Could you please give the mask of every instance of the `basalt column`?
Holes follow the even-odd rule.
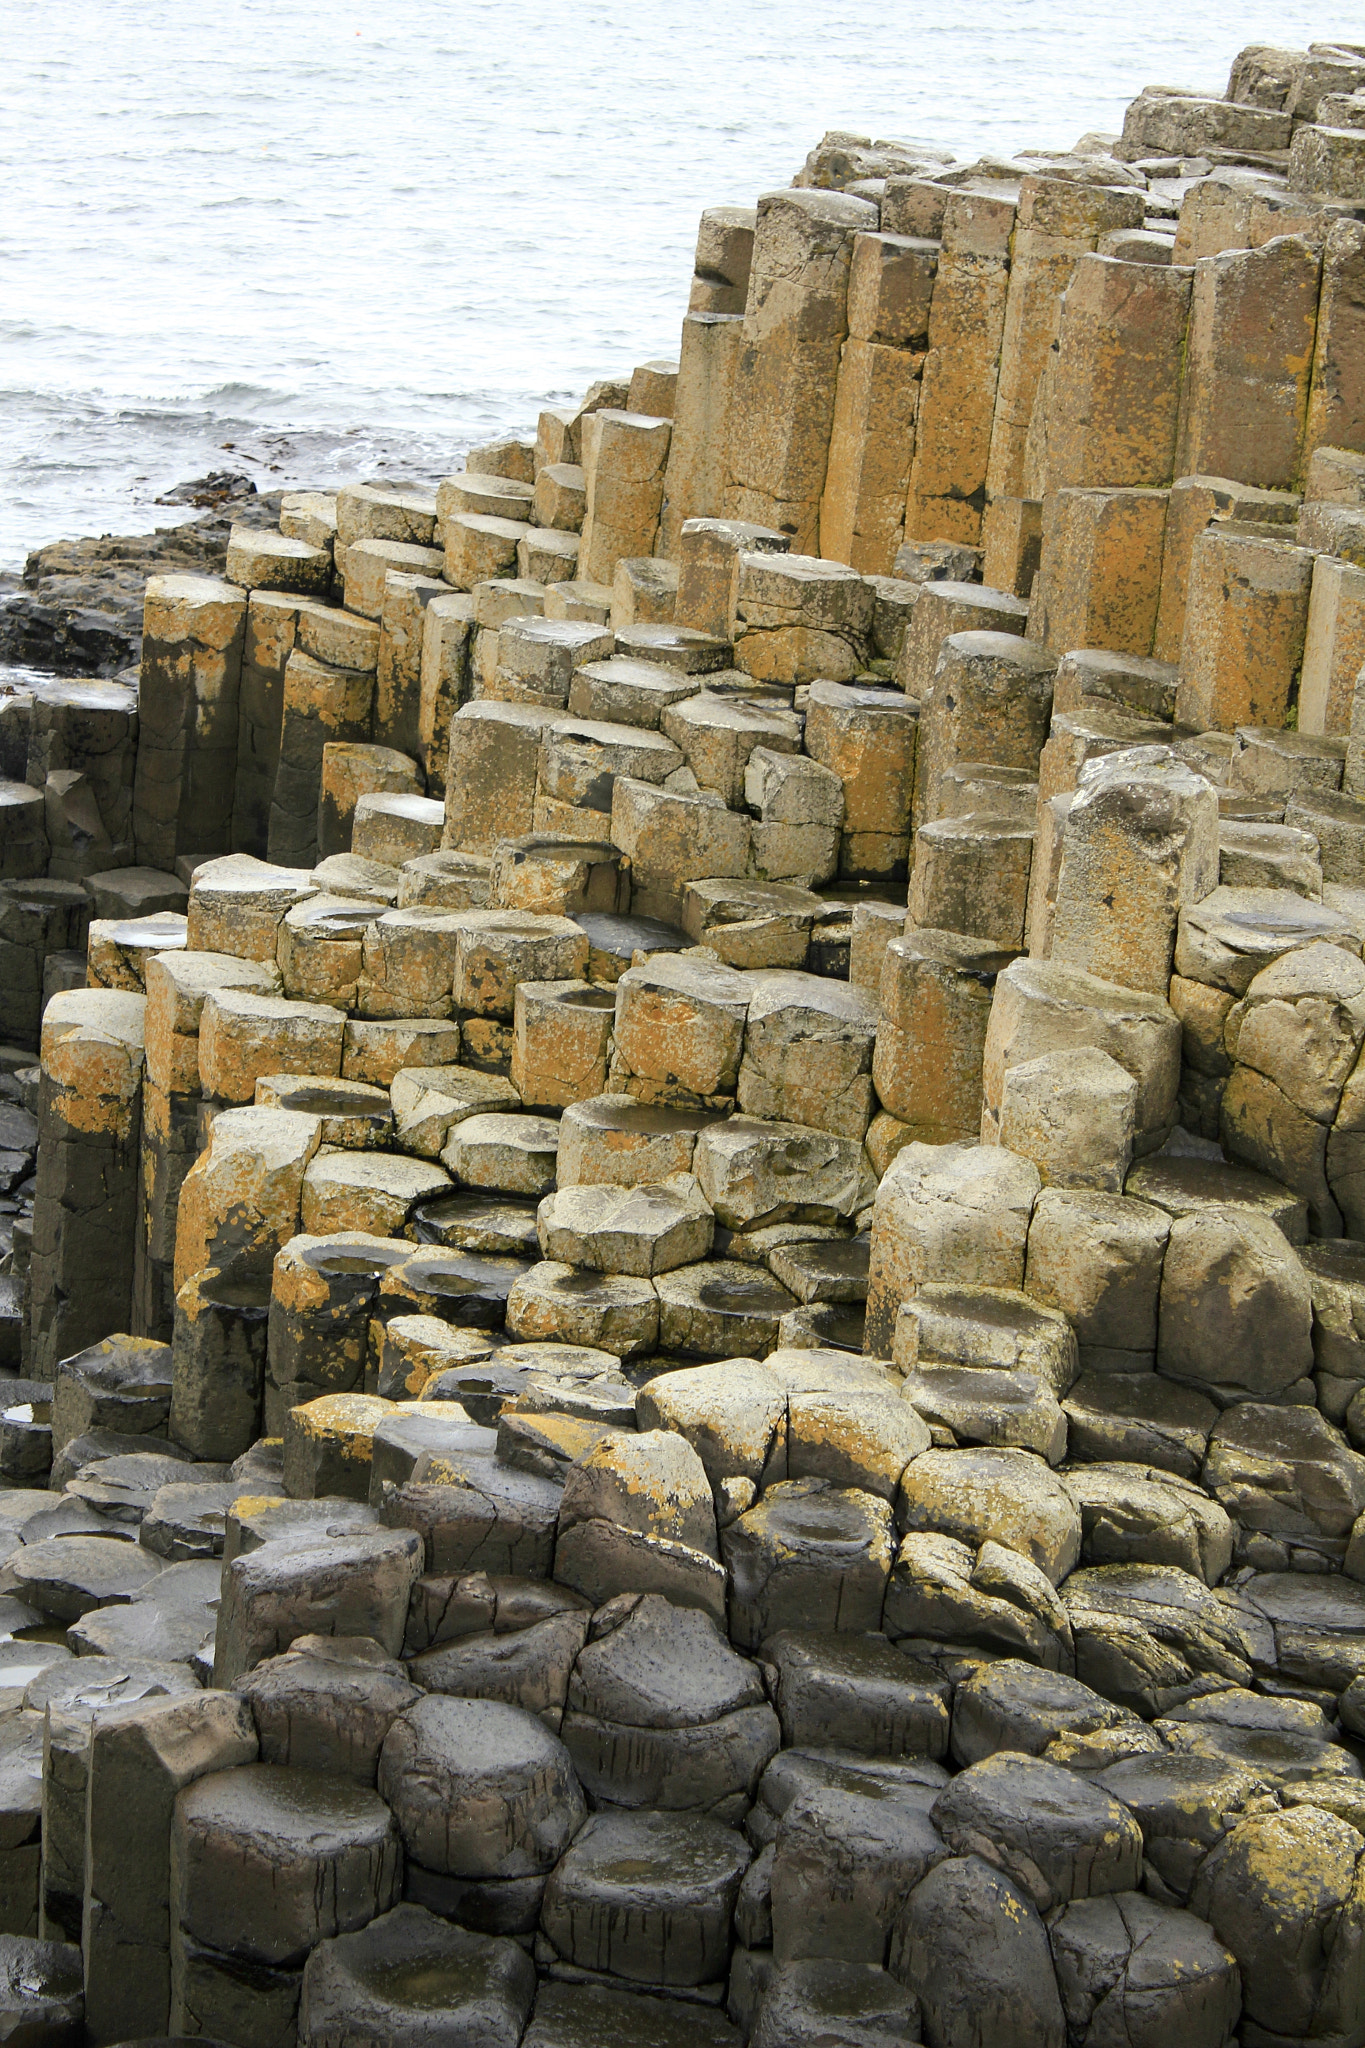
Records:
[[[820,499],[824,488],[842,345],[846,337],[848,285],[855,233],[877,228],[877,211],[867,202],[845,193],[790,189],[760,198],[742,346],[735,376],[725,514],[790,533],[794,552],[817,554]]]
[[[132,1294],[138,1209],[137,1184],[145,998],[121,991],[86,989],[59,994],[49,1003],[43,1022],[39,1165],[34,1205],[30,1303],[32,1372],[40,1379],[52,1379],[57,1363],[128,1323]]]
[[[946,201],[928,328],[928,350],[923,369],[915,452],[905,516],[906,540],[949,540],[975,545],[981,537],[988,460],[1010,274],[1010,250],[1015,227],[1016,197],[1014,187],[989,185],[953,191]]]
[[[933,242],[907,237],[863,232],[855,236],[848,299],[849,338],[843,343],[820,523],[821,553],[870,574],[890,574],[904,533],[905,506],[915,448],[915,426],[938,250]]]
[[[147,866],[171,871],[179,853],[220,854],[231,849],[233,799],[237,760],[240,680],[247,605],[247,592],[219,579],[188,574],[150,578],[145,597],[143,653],[138,693],[139,740],[132,812],[137,861]]]
[[[1050,348],[1057,336],[1061,301],[1080,258],[1095,249],[1099,235],[1115,229],[1141,227],[1147,198],[1141,189],[1078,185],[1063,179],[1031,174],[1021,182],[1017,226],[1014,238],[987,483],[991,496],[1016,497],[1022,495],[1026,446],[1033,407]]]

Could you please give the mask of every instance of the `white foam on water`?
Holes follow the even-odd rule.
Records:
[[[1193,0],[1179,9],[1136,10],[1125,0],[961,0],[948,12],[847,0],[676,0],[661,9],[629,0],[390,0],[380,9],[286,1],[6,0],[0,105],[0,570],[16,570],[28,548],[60,536],[145,529],[186,516],[154,508],[157,493],[214,467],[247,469],[264,487],[388,474],[439,478],[475,439],[532,425],[537,409],[676,347],[699,210],[786,184],[826,128],[942,143],[963,155],[1071,145],[1086,130],[1117,131],[1126,102],[1147,82],[1222,92],[1235,50],[1253,40],[1300,46],[1350,31],[1307,0]]]

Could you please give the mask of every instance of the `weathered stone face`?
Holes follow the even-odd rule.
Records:
[[[268,1271],[277,1252],[298,1230],[306,1171],[320,1143],[319,1119],[294,1111],[245,1107],[223,1112],[215,1121],[209,1144],[185,1180],[176,1235],[175,1266],[178,1285],[207,1266],[248,1277]]]
[[[1179,912],[1185,904],[1200,902],[1218,883],[1217,799],[1210,784],[1161,749],[1134,749],[1104,756],[1081,769],[1077,794],[1066,816],[1051,930],[1051,958],[1119,984],[1164,996],[1168,988]]]
[[[784,190],[703,216],[678,361],[640,363],[425,491],[380,483],[285,496],[276,530],[239,521],[216,577],[151,580],[139,681],[23,682],[0,697],[0,1770],[0,2035],[529,2048],[875,2048],[878,2043],[1354,2044],[1360,2036],[1365,1700],[1365,463],[1362,51],[1242,51],[1222,101],[1155,87],[1073,153],[958,165],[930,146],[831,133]],[[12,618],[93,635],[44,549]],[[208,541],[176,532],[146,545],[174,562]]]
[[[1158,1365],[1164,1373],[1196,1385],[1219,1387],[1230,1369],[1232,1383],[1254,1393],[1282,1394],[1309,1370],[1311,1363],[1311,1296],[1300,1263],[1274,1224],[1229,1205],[1175,1221],[1163,1268]]]
[[[999,976],[983,1057],[983,1132],[996,1132],[1006,1072],[1017,1059],[1034,1058],[1043,1053],[1089,1045],[1109,1054],[1138,1082],[1138,1095],[1135,1107],[1135,1146],[1142,1152],[1158,1148],[1174,1121],[1179,1075],[1180,1023],[1162,996],[1144,995],[1061,964],[1031,960],[1013,963]]]

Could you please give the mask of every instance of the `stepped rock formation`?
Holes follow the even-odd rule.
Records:
[[[0,1282],[3,1772],[0,2033],[29,2042],[713,2048],[928,2042],[936,2048],[1360,2048],[1365,2022],[1365,45],[1243,50],[1221,101],[1154,87],[1076,151],[962,165],[915,146],[830,134],[788,189],[703,214],[681,345],[423,491],[386,483],[284,496],[276,526],[235,524],[220,575],[160,573],[147,584],[138,683],[73,679],[0,699]]]

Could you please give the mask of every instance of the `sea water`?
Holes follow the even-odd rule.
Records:
[[[246,470],[264,488],[380,476],[438,479],[475,440],[533,427],[537,410],[652,357],[676,355],[699,210],[785,185],[827,128],[945,145],[959,155],[1072,145],[1086,131],[1117,132],[1126,102],[1147,82],[1222,92],[1234,52],[1249,40],[1301,46],[1353,30],[1306,0],[1197,0],[1147,11],[1122,0],[959,0],[919,7],[843,0],[386,0],[379,7],[283,0],[5,0],[0,75],[0,571],[15,571],[29,548],[59,536],[145,530],[178,517],[153,503],[170,485],[213,469]]]

